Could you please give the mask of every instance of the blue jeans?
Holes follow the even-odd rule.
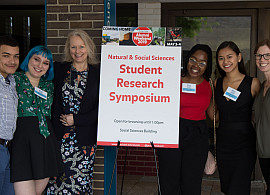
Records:
[[[4,146],[0,144],[0,194],[7,195],[14,195],[14,189],[13,185],[10,181],[10,155],[8,150],[9,149]]]

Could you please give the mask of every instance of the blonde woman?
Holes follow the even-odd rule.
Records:
[[[85,193],[92,194],[93,167],[96,148],[97,128],[98,105],[99,83],[99,71],[97,67],[98,61],[96,58],[96,48],[94,43],[85,31],[80,30],[76,30],[69,33],[65,46],[65,62],[61,63],[55,63],[55,77],[54,81],[55,87],[55,93],[52,114],[52,121],[55,129],[55,133],[58,139],[61,143],[61,152],[65,168],[65,172],[62,176],[52,179],[47,186],[47,194],[78,194]]]

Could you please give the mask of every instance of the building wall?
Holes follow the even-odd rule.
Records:
[[[104,0],[47,0],[47,46],[51,49],[55,61],[59,61],[62,60],[64,45],[66,40],[67,34],[71,31],[75,29],[81,29],[86,31],[93,39],[98,48],[98,52],[100,53],[101,37],[101,30],[104,23]]]
[[[160,27],[161,25],[161,3],[138,3],[138,25],[141,26],[145,26]]]

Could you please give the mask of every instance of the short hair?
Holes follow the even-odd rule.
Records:
[[[269,39],[265,39],[263,40],[258,43],[257,44],[254,51],[254,53],[255,55],[260,47],[266,45],[270,50],[270,40]]]
[[[88,64],[93,64],[91,65],[98,64],[99,62],[96,55],[96,48],[95,44],[88,34],[85,31],[77,29],[78,30],[74,30],[69,33],[65,44],[64,55],[65,53],[64,60],[64,61],[71,62],[73,61],[72,57],[70,54],[70,40],[72,36],[79,36],[83,41],[86,47],[87,51],[87,60]]]
[[[184,60],[184,62],[182,72],[181,74],[183,77],[187,75],[187,66],[189,62],[189,58],[197,51],[199,50],[204,51],[207,55],[207,66],[205,72],[204,71],[203,76],[208,82],[210,78],[212,73],[212,52],[211,48],[207,45],[203,44],[196,44],[196,45],[192,47],[186,56]]]
[[[5,35],[1,36],[0,37],[0,46],[5,45],[7,45],[13,47],[19,47],[19,45],[17,41],[11,36]]]
[[[33,55],[42,55],[42,56],[47,58],[50,62],[49,64],[49,68],[44,76],[44,78],[48,80],[52,80],[54,77],[53,63],[53,59],[51,51],[46,47],[45,46],[39,45],[40,46],[36,46],[30,50],[25,58],[21,64],[20,67],[23,71],[27,72],[28,70],[28,65],[29,61]]]
[[[216,62],[218,70],[221,76],[221,77],[225,77],[226,76],[226,72],[220,68],[218,61],[218,55],[220,50],[228,47],[229,48],[235,52],[237,56],[241,53],[240,50],[236,44],[232,41],[225,41],[221,43],[218,48],[216,52]],[[246,75],[246,71],[245,69],[243,57],[241,57],[241,61],[239,62],[238,63],[238,68],[239,72],[245,75]]]

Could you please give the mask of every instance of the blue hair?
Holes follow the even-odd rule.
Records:
[[[30,50],[25,58],[21,64],[20,67],[23,71],[27,72],[28,70],[28,64],[30,59],[34,54],[38,55],[42,55],[42,56],[47,58],[50,61],[49,68],[44,76],[45,79],[49,80],[53,80],[54,76],[53,61],[52,53],[51,52],[47,47],[40,45],[38,46],[36,46]]]

